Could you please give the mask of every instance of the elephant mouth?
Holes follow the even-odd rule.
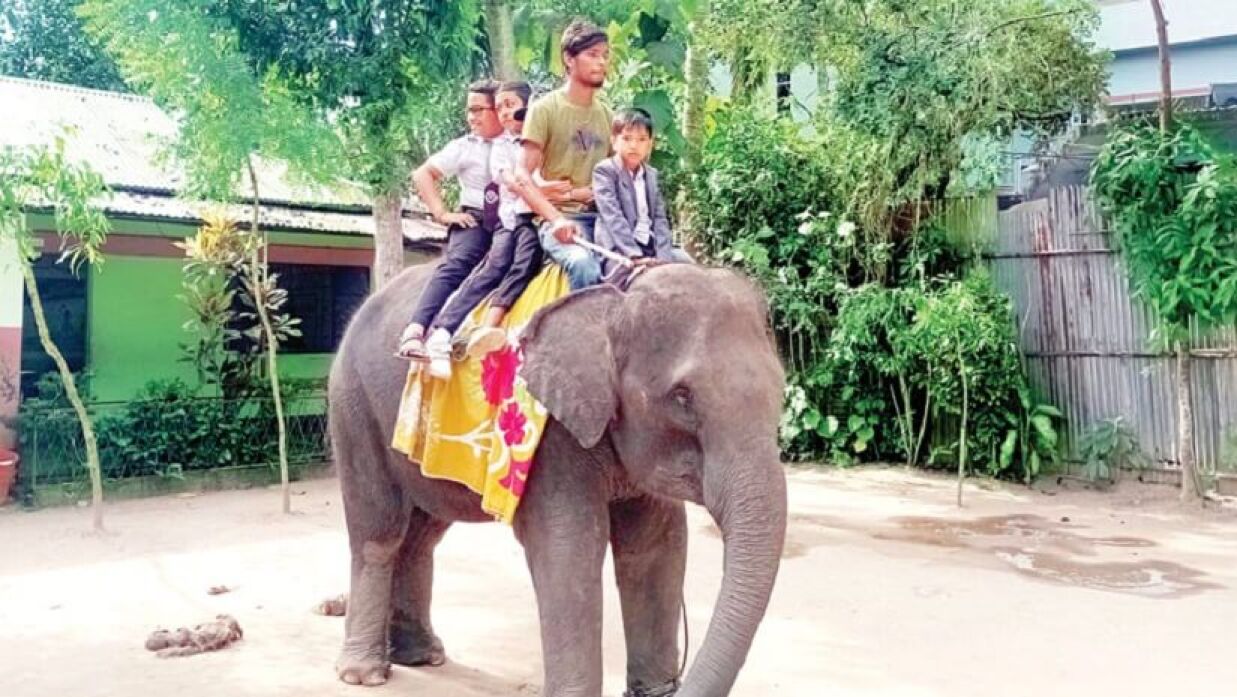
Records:
[[[699,473],[688,470],[665,470],[658,467],[642,487],[652,494],[669,499],[686,501],[704,506],[703,482]]]

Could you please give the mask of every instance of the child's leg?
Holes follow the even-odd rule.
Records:
[[[541,245],[545,253],[563,268],[569,278],[572,291],[596,284],[601,276],[601,265],[592,253],[577,244],[559,242],[549,230],[550,226],[546,223],[539,234]]]
[[[484,258],[491,244],[491,233],[480,226],[470,228],[450,227],[444,261],[436,268],[424,289],[410,322],[427,328],[452,294]]]
[[[490,308],[479,331],[471,338],[468,347],[469,355],[478,358],[501,347],[506,341],[506,332],[499,327],[507,312],[541,270],[543,255],[537,231],[529,220],[517,227],[514,233],[514,251],[512,264],[492,298]]]
[[[513,260],[507,273],[498,287],[492,302],[493,307],[500,308],[504,311],[510,308],[540,271],[543,263],[544,256],[537,232],[532,223],[528,222],[519,226],[513,233],[514,241]]]
[[[449,334],[454,334],[472,310],[490,293],[501,284],[513,261],[514,249],[514,235],[511,231],[501,230],[494,234],[492,244],[484,260],[459,286],[454,296],[449,299],[432,323],[432,329],[443,329]]]

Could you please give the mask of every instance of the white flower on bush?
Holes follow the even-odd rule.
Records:
[[[798,227],[798,233],[803,236],[808,236],[811,234],[814,224],[810,219],[806,221],[801,223]]]
[[[850,221],[843,221],[838,224],[837,232],[838,236],[845,240],[850,238],[856,229],[856,224]]]

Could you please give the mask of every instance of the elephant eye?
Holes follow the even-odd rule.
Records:
[[[691,410],[692,406],[692,394],[690,389],[683,385],[676,385],[670,392],[671,399],[684,409]]]

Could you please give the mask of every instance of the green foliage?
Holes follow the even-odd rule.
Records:
[[[1089,0],[863,0],[717,0],[701,38],[719,55],[760,65],[757,74],[764,75],[769,67],[803,64],[828,67],[828,91],[820,109],[823,120],[840,122],[880,150],[879,166],[867,170],[865,189],[885,207],[871,210],[873,223],[901,204],[945,195],[959,176],[970,179],[969,186],[986,186],[991,177],[975,177],[980,144],[1001,142],[1018,129],[1044,135],[1061,131],[1074,111],[1094,108],[1104,90],[1106,54],[1095,49],[1089,38],[1098,25],[1098,14]]]
[[[258,360],[265,351],[266,337],[258,314],[255,296],[263,299],[276,346],[301,335],[298,319],[284,311],[288,297],[287,291],[278,287],[278,274],[266,274],[256,279],[251,274],[250,261],[262,243],[260,236],[238,227],[222,214],[206,214],[206,221],[194,237],[175,245],[186,251],[182,298],[194,315],[182,327],[194,335],[195,341],[182,345],[182,361],[194,364],[201,385],[233,397],[251,392],[261,371]]]
[[[101,90],[128,91],[115,64],[96,42],[87,36],[75,11],[81,0],[6,0],[0,7],[0,74],[77,85]]]
[[[276,426],[273,401],[256,385],[250,396],[240,399],[201,398],[199,388],[178,380],[152,381],[130,402],[113,405],[92,404],[90,408],[96,423],[103,476],[110,479],[154,475],[178,478],[188,471],[238,465],[261,464],[273,465],[277,460]],[[40,377],[34,396],[22,401],[17,421],[26,461],[39,470],[35,474],[41,482],[76,480],[83,449],[80,430],[60,382],[52,373]],[[303,400],[321,386],[314,381],[285,381],[282,387],[285,401]],[[320,445],[308,438],[294,443],[294,460],[320,455]],[[88,375],[77,378],[84,398],[89,400]],[[303,420],[322,420],[320,413],[297,417]]]
[[[169,152],[183,165],[187,178],[182,194],[205,200],[228,201],[243,197],[242,179],[255,155],[289,164],[289,176],[305,182],[331,183],[341,171],[342,148],[334,130],[302,103],[278,65],[254,67],[241,49],[241,34],[224,18],[212,11],[211,3],[186,3],[169,0],[86,0],[81,10],[90,32],[104,41],[132,84],[155,99],[160,106],[179,117],[179,136],[168,145]]]
[[[1103,91],[1105,55],[1090,44],[1098,13],[1085,0],[924,0],[916,3],[897,0],[714,0],[710,16],[691,35],[732,64],[737,102],[713,114],[698,169],[688,174],[685,191],[692,236],[711,260],[739,266],[762,282],[770,298],[772,319],[790,369],[782,438],[789,456],[849,461],[900,456],[910,463],[949,464],[961,456],[963,433],[976,470],[1028,480],[1057,459],[1061,414],[1035,399],[1022,368],[1010,306],[986,274],[972,269],[988,221],[985,207],[944,202],[946,196],[976,196],[991,191],[999,173],[1002,145],[1017,130],[1045,136],[1061,132],[1073,112],[1094,107]],[[817,114],[807,127],[774,118],[750,97],[769,71],[802,64],[823,67]]]
[[[1140,446],[1137,435],[1123,417],[1119,416],[1094,423],[1083,435],[1079,443],[1080,452],[1084,460],[1083,476],[1092,481],[1112,483],[1116,481],[1122,469],[1144,469],[1150,466],[1150,460]]]
[[[346,148],[345,172],[350,180],[365,183],[375,195],[402,190],[412,168],[462,129],[463,88],[482,60],[477,41],[481,9],[479,0],[445,2],[386,0],[359,3],[334,0],[304,0],[263,3],[214,1],[206,3],[224,24],[238,32],[240,52],[258,75],[276,71],[296,90],[297,97],[340,128]]]
[[[51,209],[54,215],[56,229],[61,234],[63,250],[61,259],[68,259],[75,270],[83,263],[102,263],[101,247],[110,228],[107,218],[95,202],[109,192],[101,176],[87,166],[69,162],[64,153],[64,137],[57,137],[52,146],[7,147],[0,150],[0,240],[9,239],[15,241],[22,262],[36,259],[39,255],[33,232],[26,225],[26,213],[32,209]]]
[[[1114,228],[1136,293],[1153,308],[1160,323],[1155,337],[1166,346],[1185,337],[1192,319],[1204,328],[1219,326],[1237,317],[1237,160],[1229,153],[1220,151],[1191,126],[1183,123],[1166,135],[1147,124],[1125,123],[1111,132],[1092,170],[1091,181],[1094,193]]]
[[[960,422],[964,378],[969,406],[967,413],[968,451],[982,457],[988,474],[996,476],[1017,475],[1029,482],[1049,462],[1056,462],[1059,445],[1055,421],[1062,415],[1053,407],[1034,403],[1021,365],[1008,298],[998,292],[987,273],[976,268],[959,281],[950,282],[934,292],[928,293],[917,303],[915,319],[906,338],[907,351],[923,359],[926,368],[911,375],[911,383],[932,396],[932,416],[949,424]],[[938,457],[949,451],[936,449]]]

